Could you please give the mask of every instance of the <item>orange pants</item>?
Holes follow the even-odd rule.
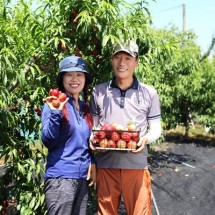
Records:
[[[150,174],[148,170],[142,170],[120,169],[102,169],[98,168],[97,171],[97,182],[96,182],[98,201],[98,215],[118,215],[118,210],[120,202],[121,194],[122,194],[127,215],[151,215],[151,183]]]

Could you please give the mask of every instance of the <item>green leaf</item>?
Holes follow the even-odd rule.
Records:
[[[30,16],[30,14],[27,14],[24,18],[22,24],[24,27],[27,20]]]
[[[36,197],[33,197],[31,201],[30,202],[29,206],[32,210],[34,207],[36,202],[34,201],[36,201]]]
[[[105,35],[102,41],[102,46],[106,46],[107,43],[110,38],[110,35]]]
[[[42,194],[40,198],[40,201],[42,205],[45,201],[45,194]]]
[[[25,170],[23,166],[19,163],[17,163],[18,171],[22,173],[23,175],[25,172]]]
[[[31,168],[27,175],[27,182],[30,182],[32,179],[32,173]]]
[[[12,70],[12,66],[7,56],[4,56],[5,61],[7,65],[8,65],[11,70]]]

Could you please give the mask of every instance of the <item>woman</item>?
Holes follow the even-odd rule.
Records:
[[[48,96],[42,112],[42,140],[44,144],[48,149],[48,153],[45,176],[45,190],[47,210],[49,215],[82,215],[86,214],[88,195],[88,188],[94,184],[96,179],[96,170],[93,158],[88,146],[88,142],[92,125],[92,117],[89,111],[87,97],[87,87],[91,82],[90,76],[86,68],[86,64],[82,58],[74,56],[70,56],[63,59],[60,63],[60,72],[57,79],[57,84],[60,91],[66,93],[67,99],[63,102],[57,108],[52,105],[52,100],[57,98],[54,96]],[[80,93],[83,92],[83,97],[84,101],[80,101]],[[89,181],[92,176],[92,182]]]

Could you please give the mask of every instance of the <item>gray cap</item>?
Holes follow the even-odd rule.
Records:
[[[114,47],[114,51],[112,55],[112,56],[119,52],[125,52],[129,54],[133,57],[137,57],[138,55],[138,53],[139,49],[137,44],[132,40],[131,40],[127,42],[122,44],[120,43],[121,44],[116,44],[115,49]]]

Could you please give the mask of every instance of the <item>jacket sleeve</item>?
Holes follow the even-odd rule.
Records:
[[[47,106],[49,105],[45,104],[42,111],[42,141],[45,146],[49,149],[53,148],[57,143],[59,138],[60,124],[62,117],[62,111],[60,110],[52,110]]]

